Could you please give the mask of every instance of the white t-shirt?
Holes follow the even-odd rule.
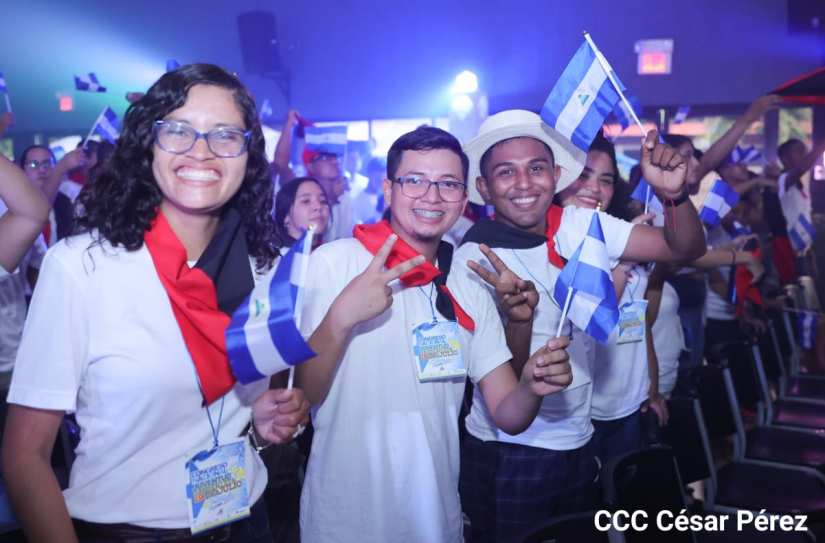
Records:
[[[458,218],[456,222],[445,234],[442,239],[447,242],[452,244],[456,248],[458,248],[468,230],[473,226],[474,222],[469,218],[463,215]]]
[[[474,391],[474,399],[470,414],[466,417],[466,426],[469,433],[483,441],[499,441],[555,450],[571,450],[584,446],[589,440],[594,430],[590,421],[590,409],[592,396],[591,367],[595,357],[595,340],[574,326],[572,340],[568,350],[573,376],[572,384],[565,390],[545,397],[538,415],[529,428],[519,435],[512,436],[496,428],[477,387]],[[492,249],[519,278],[535,282],[540,296],[534,315],[530,352],[534,353],[557,334],[561,310],[552,295],[561,270],[549,263],[546,243],[532,249]],[[564,210],[559,229],[554,239],[557,252],[565,258],[570,258],[586,235],[593,211],[567,206]],[[600,216],[609,258],[616,264],[625,249],[633,225],[603,213]],[[465,270],[471,280],[487,288],[495,304],[495,290],[466,267],[466,262],[472,259],[493,272],[493,267],[480,251],[477,243],[464,243],[455,254],[452,274],[461,269]],[[566,324],[563,333],[569,333],[570,327]]]
[[[666,281],[663,288],[660,305],[657,317],[652,329],[654,347],[658,362],[659,384],[659,392],[668,398],[676,383],[679,357],[685,345],[684,334],[678,313],[679,305],[679,298],[673,286]]]
[[[74,412],[82,433],[65,498],[71,517],[98,523],[127,523],[167,529],[188,527],[185,457],[212,446],[213,436],[196,381],[194,366],[173,313],[169,299],[145,246],[134,252],[91,244],[91,235],[85,234],[63,239],[46,254],[15,366],[8,402],[41,409]],[[224,443],[239,437],[250,420],[252,402],[269,387],[267,379],[245,386],[238,384],[225,396],[219,439]],[[247,440],[245,465],[251,504],[263,494],[267,479],[265,467]],[[221,404],[219,399],[209,407],[216,425]]]
[[[382,213],[377,212],[377,206],[380,198],[382,201],[384,197],[382,192],[373,193],[363,190],[354,197],[353,202],[353,213],[356,224],[372,224],[381,221]]]
[[[345,192],[339,198],[338,203],[331,206],[329,223],[322,236],[325,244],[335,240],[352,237],[352,233],[354,226],[353,203],[352,199],[349,194]]]
[[[313,410],[314,438],[301,500],[301,537],[303,542],[462,542],[463,527],[461,508],[457,489],[459,470],[458,420],[466,378],[420,382],[413,350],[412,327],[433,320],[428,287],[405,287],[398,279],[389,284],[393,291],[393,305],[380,316],[356,326],[347,343],[326,399]],[[308,338],[322,320],[334,299],[353,278],[365,270],[374,257],[356,239],[348,239],[321,246],[311,255],[300,331]],[[496,311],[488,295],[474,283],[463,281],[451,273],[447,285],[459,304],[475,320],[475,333],[460,329],[461,354],[472,382],[478,382],[488,373],[511,358]]]
[[[711,288],[708,283],[706,303],[706,314],[708,319],[723,320],[734,320],[735,307]],[[731,241],[731,236],[721,225],[709,231],[707,238],[708,248],[713,248],[718,247]],[[724,266],[715,268],[727,282],[730,277],[731,266]]]
[[[596,344],[596,358],[593,377],[594,388],[591,417],[596,420],[614,420],[631,414],[640,408],[641,403],[648,398],[650,386],[646,340],[631,343],[617,344],[618,325],[613,330],[605,345]],[[630,271],[624,291],[618,305],[620,309],[627,303],[644,299],[649,274],[642,266],[638,265]]]

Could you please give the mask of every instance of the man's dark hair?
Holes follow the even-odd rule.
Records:
[[[469,160],[457,139],[452,135],[441,129],[428,126],[422,126],[413,131],[403,135],[396,140],[390,148],[387,157],[387,177],[393,179],[397,177],[397,171],[405,151],[428,151],[445,149],[453,152],[460,158],[462,166],[463,182],[467,182],[469,166]]]
[[[21,168],[25,169],[25,165],[27,161],[27,156],[29,152],[35,149],[43,149],[49,152],[52,160],[56,162],[54,154],[51,149],[45,146],[39,145],[32,145],[25,149],[20,156],[19,163]]]
[[[163,196],[151,170],[154,157],[154,123],[186,103],[190,89],[198,84],[226,89],[233,97],[244,121],[244,128],[252,132],[247,151],[246,171],[241,186],[224,208],[235,208],[242,218],[249,255],[256,258],[258,269],[267,268],[278,255],[274,221],[271,213],[273,205],[273,186],[265,151],[264,139],[255,104],[250,94],[237,77],[220,67],[209,64],[189,64],[161,76],[143,97],[128,108],[123,119],[123,127],[111,159],[93,182],[85,186],[78,198],[84,212],[78,219],[79,232],[96,231],[97,241],[105,239],[132,252],[142,247],[145,233],[156,216]]]
[[[479,173],[486,179],[490,179],[487,170],[491,159],[492,151],[506,142],[523,138],[531,138],[531,136],[517,136],[512,138],[508,138],[500,141],[493,145],[484,152],[480,160],[480,164]],[[544,141],[536,139],[538,141],[545,147],[551,159],[551,167],[555,166],[555,158],[551,148]]]
[[[683,135],[677,134],[662,134],[661,136],[667,144],[672,147],[677,148],[681,146],[686,143],[690,144],[691,146],[695,148],[692,141],[689,137]]]
[[[805,146],[805,145],[801,140],[797,139],[789,139],[778,147],[777,151],[777,155],[781,160],[783,156],[787,156],[791,151],[792,148],[797,144]]]

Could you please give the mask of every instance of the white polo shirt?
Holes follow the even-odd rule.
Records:
[[[589,440],[594,430],[590,421],[590,409],[592,396],[591,369],[595,356],[595,340],[574,326],[572,341],[568,350],[573,376],[572,384],[565,390],[545,397],[536,419],[526,431],[516,436],[509,435],[497,428],[476,386],[472,408],[465,421],[468,432],[482,441],[499,441],[555,450],[571,450],[584,446]],[[535,282],[539,295],[539,303],[535,310],[530,350],[534,353],[556,335],[562,311],[552,295],[561,270],[549,263],[546,243],[532,249],[513,249],[493,248],[494,252],[521,278]],[[570,258],[585,237],[594,211],[570,206],[564,208],[559,229],[554,239],[557,252],[563,257]],[[601,212],[600,217],[609,258],[614,266],[624,251],[633,225]],[[454,256],[453,273],[457,272],[460,266],[466,270],[471,280],[487,289],[495,304],[495,290],[465,266],[468,260],[474,260],[492,271],[492,266],[480,251],[477,243],[464,243]],[[569,333],[571,325],[565,325],[563,333]]]
[[[213,436],[196,381],[194,366],[173,313],[169,299],[145,246],[134,252],[93,244],[90,234],[63,239],[46,254],[17,357],[8,402],[40,409],[74,412],[82,434],[64,497],[71,517],[98,523],[128,523],[157,528],[188,528],[185,457],[212,446]],[[222,443],[239,437],[250,420],[252,402],[268,388],[268,379],[244,386],[237,383],[225,397],[219,437]],[[251,504],[258,500],[267,484],[266,468],[246,440],[246,470]],[[217,425],[220,399],[209,407]]]
[[[413,350],[413,327],[431,321],[430,286],[406,287],[397,279],[389,284],[393,291],[393,305],[380,316],[356,326],[347,343],[326,399],[313,410],[314,439],[301,501],[301,538],[305,543],[420,542],[463,542],[462,512],[457,490],[459,471],[458,420],[466,378],[420,382]],[[322,245],[310,258],[301,330],[307,339],[323,319],[334,299],[352,279],[364,271],[374,258],[358,240],[348,239]],[[449,274],[448,287],[460,305],[475,320],[475,333],[460,328],[461,353],[473,383],[512,358],[490,296],[476,285]]]
[[[616,344],[618,329],[617,325],[604,345],[596,344],[596,359],[593,376],[594,388],[592,407],[592,418],[596,420],[614,420],[631,414],[640,408],[641,404],[648,398],[650,386],[646,341],[621,344]],[[649,275],[642,265],[637,265],[629,274],[627,283],[618,304],[620,308],[627,303],[644,299]]]
[[[805,192],[796,184],[790,187],[786,187],[787,173],[783,173],[778,180],[779,190],[778,194],[783,214],[786,222],[789,233],[799,220],[800,215],[804,217],[811,225],[812,205],[809,192]]]

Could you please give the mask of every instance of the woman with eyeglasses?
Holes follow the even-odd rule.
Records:
[[[267,378],[244,386],[234,380],[227,357],[224,332],[233,312],[279,257],[272,215],[272,184],[264,151],[264,141],[253,99],[236,77],[214,65],[191,64],[163,75],[125,114],[122,133],[109,165],[78,197],[85,213],[77,219],[80,233],[56,245],[46,256],[19,353],[9,396],[11,407],[3,443],[2,467],[9,494],[27,537],[32,541],[216,540],[238,542],[272,541],[262,496],[267,479],[258,452],[268,442],[283,443],[293,438],[307,422],[308,404],[299,390],[268,390]],[[69,483],[63,495],[50,467],[50,454],[64,414],[74,412],[81,432]]]

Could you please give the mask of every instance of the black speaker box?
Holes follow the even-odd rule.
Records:
[[[245,71],[252,74],[261,75],[276,75],[282,71],[275,15],[271,12],[253,11],[238,15],[238,24],[242,57]]]

